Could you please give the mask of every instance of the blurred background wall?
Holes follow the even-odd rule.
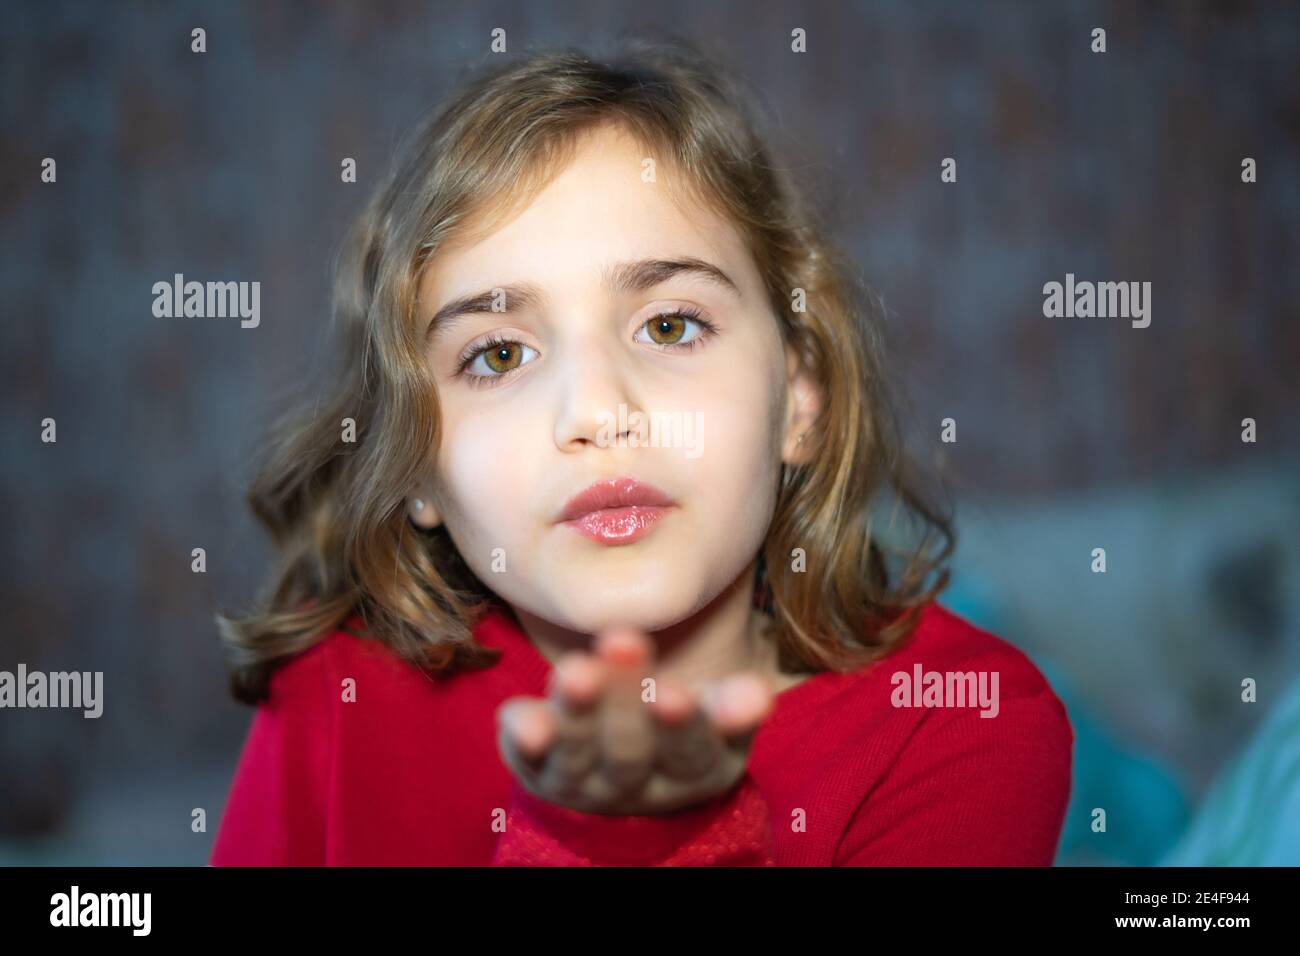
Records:
[[[104,670],[106,707],[98,721],[70,711],[0,711],[0,863],[204,863],[251,711],[229,700],[213,611],[248,602],[262,579],[270,552],[242,502],[250,451],[288,382],[310,373],[326,339],[332,257],[403,133],[489,54],[490,30],[506,28],[510,58],[561,45],[599,52],[637,30],[678,30],[748,78],[772,120],[772,146],[827,206],[833,227],[889,310],[888,333],[910,389],[913,443],[948,474],[962,538],[949,605],[1029,651],[1066,699],[1077,734],[1075,788],[1060,863],[1158,863],[1190,833],[1212,787],[1233,772],[1300,669],[1300,374],[1300,166],[1300,8],[1282,3],[589,3],[16,3],[0,19],[0,386],[4,396],[0,669]],[[203,280],[261,281],[261,322],[153,318],[151,285],[176,273]],[[1044,318],[1042,285],[1077,279],[1152,282],[1152,321]],[[1254,802],[1247,826],[1276,824],[1281,796]],[[1094,806],[1110,807],[1107,835],[1088,829]],[[340,182],[341,158],[357,159],[358,183]],[[1091,573],[1092,548],[1107,548],[1107,574]],[[1258,680],[1258,703],[1240,702],[1244,677]],[[957,159],[958,182],[939,182],[944,157]],[[956,420],[957,442],[939,443],[940,420]],[[207,549],[207,573],[191,573],[192,548]],[[190,52],[192,28],[207,30],[207,53]],[[207,833],[191,833],[190,811],[207,810]],[[57,159],[57,183],[41,183],[43,158]],[[791,53],[792,29],[807,30],[807,53]],[[57,444],[40,442],[45,417],[57,420]],[[1091,52],[1093,28],[1107,29],[1107,52]],[[1242,158],[1256,159],[1258,181],[1242,183]],[[1257,442],[1240,440],[1245,417],[1257,420]],[[1278,738],[1294,754],[1300,732]]]

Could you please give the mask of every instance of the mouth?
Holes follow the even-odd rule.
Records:
[[[607,545],[630,544],[648,535],[666,513],[678,505],[672,497],[656,487],[629,477],[596,482],[573,497],[565,505],[555,521],[596,542]]]

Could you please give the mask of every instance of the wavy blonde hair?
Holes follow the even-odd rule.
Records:
[[[439,405],[414,319],[418,281],[429,257],[486,209],[527,200],[560,170],[583,132],[608,121],[622,124],[654,157],[682,172],[700,199],[737,224],[759,269],[782,334],[823,389],[823,411],[811,435],[817,451],[808,465],[782,469],[776,511],[759,558],[757,605],[771,614],[782,667],[791,671],[848,670],[884,656],[912,630],[917,611],[947,583],[946,561],[955,543],[950,518],[926,502],[907,463],[883,352],[880,302],[862,285],[786,172],[772,163],[757,130],[746,92],[687,42],[673,39],[634,43],[602,62],[571,49],[539,54],[476,74],[448,106],[416,130],[350,236],[337,269],[338,371],[272,426],[258,455],[248,503],[274,542],[278,559],[256,608],[243,615],[217,614],[217,622],[232,659],[231,694],[250,704],[266,698],[274,669],[359,615],[367,633],[436,675],[492,665],[500,653],[473,640],[473,624],[490,605],[501,603],[464,563],[444,528],[421,532],[407,520],[404,503],[440,442]],[[878,534],[874,502],[887,488],[920,523],[920,539],[894,549]],[[355,442],[341,441],[343,419],[355,420]],[[792,548],[804,549],[807,572],[793,568]],[[805,290],[806,311],[790,308],[795,289]]]

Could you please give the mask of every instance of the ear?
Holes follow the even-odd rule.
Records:
[[[811,431],[821,415],[824,399],[821,387],[806,367],[795,348],[786,346],[786,410],[782,448],[782,460],[789,465],[803,465],[812,459],[817,444]]]
[[[440,525],[443,520],[442,512],[434,503],[435,499],[432,488],[425,484],[421,484],[409,493],[405,502],[407,514],[417,526],[426,529],[432,529]]]

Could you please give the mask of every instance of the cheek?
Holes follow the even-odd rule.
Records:
[[[464,542],[468,551],[507,545],[511,529],[519,527],[519,517],[510,510],[510,504],[528,500],[529,464],[536,457],[522,452],[518,443],[519,416],[502,410],[479,410],[470,418],[461,419],[454,409],[444,410],[442,443],[437,458],[441,504],[448,530],[458,545]]]
[[[779,409],[774,403],[771,379],[756,373],[741,380],[733,380],[727,390],[715,393],[706,401],[701,401],[703,416],[702,455],[695,461],[689,463],[695,471],[694,488],[710,510],[719,515],[725,514],[735,531],[757,527],[765,529],[775,502],[775,484],[780,462],[779,431]]]

